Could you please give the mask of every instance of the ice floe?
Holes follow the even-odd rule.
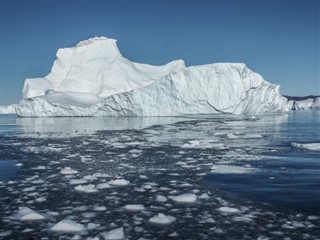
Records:
[[[134,212],[138,212],[143,210],[146,208],[141,204],[126,204],[124,207],[125,210]]]
[[[46,218],[42,215],[31,209],[27,207],[19,207],[18,212],[14,215],[13,215],[9,218],[23,221],[42,220]]]
[[[256,169],[251,167],[243,166],[224,165],[223,165],[215,165],[211,167],[211,171],[212,173],[227,174],[243,174],[252,173],[256,171]]]
[[[171,196],[170,198],[174,201],[180,203],[193,203],[197,201],[197,196],[194,194],[186,193],[188,194],[184,194],[176,196]]]
[[[110,185],[115,186],[126,186],[130,184],[130,181],[123,179],[114,179],[116,180],[111,180],[109,183]]]
[[[176,218],[172,216],[168,215],[165,215],[161,213],[159,213],[159,214],[149,219],[149,222],[155,224],[166,225],[170,224],[176,220]]]
[[[236,208],[233,208],[225,206],[223,207],[218,208],[219,211],[225,213],[236,213],[240,212],[240,210]]]
[[[105,233],[101,233],[102,237],[106,240],[121,240],[125,239],[125,235],[123,229],[124,228],[117,228],[119,229],[115,229]]]
[[[64,167],[66,168],[61,169],[60,173],[64,175],[72,175],[78,173],[78,171],[73,169],[69,167]]]
[[[301,144],[303,143],[297,143],[293,142],[292,144],[291,142],[291,146],[296,148],[309,150],[314,151],[320,151],[320,143],[307,143]]]
[[[52,228],[51,226],[51,231],[58,232],[80,232],[85,230],[85,226],[76,222],[72,220],[66,219],[65,219],[55,224]]]
[[[89,185],[79,185],[73,188],[77,191],[80,192],[90,193],[94,193],[98,191],[95,187],[95,185],[91,184],[87,184]]]

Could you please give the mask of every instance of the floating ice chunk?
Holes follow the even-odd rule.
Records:
[[[239,222],[252,222],[253,220],[250,216],[246,215],[242,215],[244,216],[235,216],[231,219],[234,221]]]
[[[208,194],[206,193],[201,194],[198,198],[201,199],[209,199],[210,198]]]
[[[149,222],[154,224],[158,224],[165,225],[170,224],[176,220],[176,218],[172,216],[168,215],[165,215],[161,213],[159,213],[159,214],[149,219]]]
[[[87,183],[87,180],[83,179],[70,179],[70,180],[69,184],[72,185],[76,185],[83,184]]]
[[[224,174],[242,174],[251,173],[255,171],[255,169],[250,167],[235,166],[229,165],[216,165],[211,167],[211,172],[215,173]]]
[[[3,236],[3,238],[8,236],[11,235],[12,231],[8,230],[7,230],[0,232],[0,237],[2,238]]]
[[[167,198],[165,196],[161,195],[157,195],[156,197],[156,201],[159,202],[166,202],[167,200]]]
[[[214,139],[215,140],[195,140],[189,141],[189,142],[182,145],[181,148],[187,148],[185,149],[194,148],[201,149],[216,148],[220,148],[225,146],[222,144],[217,144],[218,140]]]
[[[34,200],[37,202],[40,203],[47,201],[48,200],[44,197],[40,197]]]
[[[105,233],[101,233],[102,237],[106,240],[123,240],[125,237],[123,230],[123,228],[117,228],[119,229],[115,229]]]
[[[70,240],[81,240],[82,239],[80,235],[77,234],[73,236]]]
[[[21,191],[25,192],[28,192],[35,191],[36,187],[27,187],[29,188],[25,188]]]
[[[20,167],[24,165],[22,163],[18,163],[14,165],[18,167]]]
[[[85,230],[85,226],[76,222],[72,220],[66,219],[65,219],[55,224],[51,229],[52,231],[59,232],[80,232]]]
[[[97,184],[96,188],[99,189],[104,189],[112,187],[109,185],[111,184],[105,183],[100,183],[98,184]]]
[[[236,208],[232,208],[228,207],[224,206],[226,207],[221,207],[217,209],[220,211],[226,213],[236,213],[240,212],[240,210]]]
[[[38,166],[31,169],[35,170],[44,170],[47,168],[44,166]]]
[[[87,229],[90,230],[96,229],[100,227],[100,224],[90,223],[87,224]]]
[[[105,211],[107,208],[104,206],[96,206],[92,209],[95,211]]]
[[[82,178],[89,181],[93,181],[97,180],[97,177],[92,175],[87,175]]]
[[[61,169],[60,173],[64,175],[70,175],[78,173],[78,171],[77,170],[73,170],[73,169],[69,167],[64,167],[66,168]]]
[[[254,133],[250,134],[246,134],[242,137],[245,139],[257,139],[262,138],[264,137],[260,134]]]
[[[144,210],[146,208],[141,204],[128,204],[123,207],[128,211],[136,212]]]
[[[198,197],[194,194],[187,193],[189,194],[184,194],[176,196],[169,197],[173,200],[173,201],[181,203],[192,203],[196,202],[197,198]]]
[[[10,217],[10,218],[19,220],[24,221],[38,220],[42,220],[46,218],[42,215],[31,209],[27,207],[19,207],[18,212],[18,213]]]
[[[229,134],[227,134],[227,138],[230,139],[237,139],[238,138],[235,134],[231,133]]]
[[[130,181],[123,179],[117,179],[116,180],[112,180],[108,183],[111,185],[114,186],[126,186],[130,184]]]
[[[94,193],[98,191],[95,187],[95,185],[91,184],[87,184],[89,185],[79,185],[73,188],[77,191],[80,192],[90,193]]]
[[[297,148],[309,150],[314,151],[320,151],[320,143],[305,143],[307,144],[295,143],[294,142],[290,144],[292,145],[290,146]]]

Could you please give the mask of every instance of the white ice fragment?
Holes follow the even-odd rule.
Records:
[[[0,233],[0,237],[4,237],[3,238],[8,236],[11,235],[12,231],[8,230],[6,230],[1,232]]]
[[[242,137],[245,139],[257,139],[262,138],[264,137],[260,134],[254,133],[250,133],[252,134],[246,134]]]
[[[156,197],[156,201],[161,202],[166,202],[167,200],[167,198],[165,196],[161,195],[157,195]]]
[[[70,175],[78,173],[78,171],[77,170],[73,170],[73,169],[69,167],[64,167],[66,168],[61,169],[60,173],[64,175]]]
[[[47,201],[48,200],[44,197],[40,197],[34,200],[37,202],[40,203]]]
[[[106,183],[100,183],[96,185],[96,188],[99,189],[104,189],[112,187],[109,185],[111,184]]]
[[[229,134],[227,134],[227,138],[230,139],[237,139],[238,138],[235,134],[231,133]]]
[[[28,192],[35,191],[36,187],[27,187],[29,188],[25,188],[21,191],[25,192]]]
[[[123,179],[117,179],[116,180],[112,180],[108,183],[111,185],[114,186],[126,186],[130,184],[130,181]]]
[[[172,216],[168,215],[165,215],[161,213],[159,213],[159,214],[149,219],[149,222],[155,224],[165,225],[170,224],[176,220],[176,218]]]
[[[92,209],[95,211],[105,211],[107,208],[104,206],[96,206]]]
[[[201,194],[198,198],[201,199],[209,199],[210,198],[208,194],[206,193]]]
[[[31,169],[35,170],[44,170],[47,168],[44,166],[38,166]]]
[[[298,143],[293,143],[295,142],[291,143],[291,146],[297,148],[309,150],[314,151],[320,151],[320,143],[304,143],[306,144]]]
[[[196,202],[197,198],[198,197],[194,194],[187,193],[189,194],[184,194],[176,196],[171,196],[170,198],[174,201],[180,203],[192,203]]]
[[[94,193],[98,191],[95,187],[95,185],[91,184],[87,184],[89,185],[79,185],[73,188],[77,191],[80,192],[90,193]]]
[[[82,178],[88,181],[93,181],[97,180],[97,177],[92,175],[87,175]]]
[[[65,219],[55,224],[51,229],[52,231],[59,232],[80,232],[85,230],[85,226],[76,222],[72,220],[66,219]]]
[[[221,207],[217,209],[220,211],[226,213],[236,213],[240,212],[240,210],[236,208],[232,208],[224,206],[225,207]]]
[[[31,209],[27,207],[19,207],[18,212],[14,215],[9,218],[25,221],[38,220],[42,220],[46,218],[42,215]]]
[[[72,185],[76,185],[83,184],[87,183],[87,180],[83,179],[70,179],[69,184]]]
[[[123,240],[125,237],[124,233],[123,228],[117,228],[119,229],[115,229],[110,231],[106,233],[101,233],[102,237],[106,240]]]
[[[100,224],[90,223],[87,224],[87,229],[90,230],[96,229],[100,227]]]
[[[242,174],[251,173],[255,171],[255,169],[254,168],[238,166],[228,165],[215,165],[211,167],[211,172],[215,173],[224,174]]]
[[[146,208],[141,204],[127,204],[123,207],[128,211],[136,212],[144,210]]]

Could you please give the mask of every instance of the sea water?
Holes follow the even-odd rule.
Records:
[[[298,111],[287,114],[256,116],[206,115],[170,118],[18,118],[13,115],[1,115],[1,137],[0,148],[2,172],[12,172],[12,167],[20,167],[11,174],[3,175],[0,183],[1,197],[1,224],[0,238],[8,239],[43,238],[103,238],[113,233],[123,233],[129,239],[170,239],[239,239],[243,238],[266,239],[280,238],[303,239],[317,239],[319,235],[320,214],[319,207],[319,152],[293,147],[292,143],[319,143],[320,111]]]

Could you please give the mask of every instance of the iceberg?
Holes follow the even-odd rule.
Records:
[[[315,109],[320,109],[320,96],[315,96],[297,97],[285,96],[288,100],[288,104],[290,109],[294,110],[298,110]]]
[[[22,117],[63,116],[178,116],[190,114],[211,114],[218,113],[241,114],[256,114],[280,112],[285,112],[289,110],[287,99],[280,95],[278,85],[271,84],[266,81],[258,74],[249,69],[244,63],[219,63],[186,67],[183,60],[176,60],[162,66],[155,66],[132,62],[122,56],[116,44],[116,40],[104,37],[96,37],[81,42],[74,47],[59,49],[57,53],[57,57],[49,74],[43,78],[26,79],[23,88],[23,99],[16,105],[15,110],[18,115]]]
[[[0,114],[16,114],[16,108],[17,104],[12,104],[10,105],[4,106],[0,106]]]

